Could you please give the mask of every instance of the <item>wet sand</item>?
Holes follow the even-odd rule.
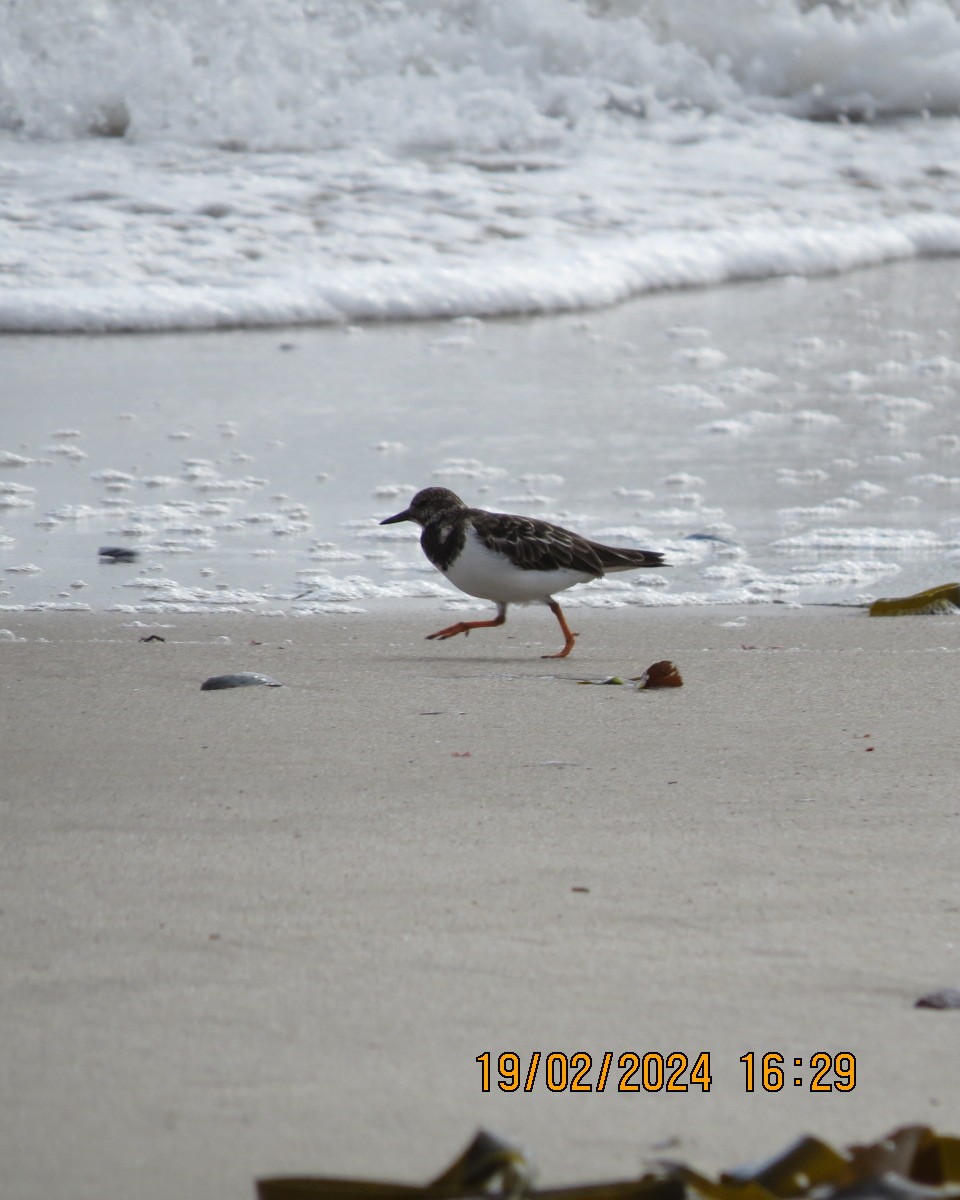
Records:
[[[23,507],[0,507],[0,605],[85,604],[96,610],[160,599],[282,608],[314,572],[363,576],[381,598],[424,593],[417,546],[379,537],[415,532],[363,526],[400,509],[419,487],[436,482],[458,489],[471,504],[550,517],[593,537],[627,529],[628,543],[672,550],[671,593],[745,600],[742,583],[765,595],[819,600],[914,591],[956,577],[958,470],[956,416],[960,369],[957,261],[910,261],[831,279],[787,280],[646,296],[613,309],[551,318],[375,325],[349,331],[332,327],[104,337],[0,337],[0,450],[37,460],[36,465],[0,470],[0,482],[30,488]],[[104,544],[145,548],[141,567],[155,573],[97,568],[97,550]],[[690,551],[686,536],[705,532],[732,540],[738,557],[713,563]],[[823,538],[825,529],[879,529],[880,538]],[[327,586],[319,598],[365,600],[369,591]],[[778,540],[799,535],[803,550],[780,551]]]
[[[2,1191],[21,1200],[246,1196],[256,1175],[303,1172],[425,1180],[440,1170],[480,1125],[523,1143],[549,1183],[630,1176],[664,1155],[713,1169],[771,1154],[807,1131],[842,1145],[918,1121],[955,1132],[960,1083],[948,1046],[955,1016],[913,1009],[923,991],[959,983],[955,836],[960,819],[956,673],[960,624],[949,617],[872,620],[859,611],[784,608],[574,611],[579,646],[567,661],[540,660],[559,640],[546,610],[511,612],[508,626],[438,645],[423,638],[450,618],[433,602],[346,618],[2,613],[0,655],[3,827],[3,1086],[0,1090]],[[710,1053],[711,1091],[571,1093],[482,1091],[478,1054],[516,1051],[525,1067],[535,1051],[593,1054],[592,1083],[604,1051]],[[686,686],[662,693],[576,685],[576,679],[635,674],[662,657],[676,661]],[[857,1085],[850,1094],[810,1092],[814,1052],[855,1054]],[[783,1053],[788,1083],[781,1093],[745,1092],[743,1054]],[[200,692],[206,676],[245,669],[270,673],[287,686]]]

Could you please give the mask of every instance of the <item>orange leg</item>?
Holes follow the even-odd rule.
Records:
[[[555,654],[541,656],[545,658],[565,658],[574,647],[577,635],[570,630],[560,606],[556,601],[551,598],[546,602],[558,620],[565,638],[565,645],[561,651]]]
[[[444,640],[462,633],[466,635],[474,628],[501,626],[506,621],[506,605],[499,605],[497,615],[494,619],[485,621],[459,622],[427,636],[427,640],[439,639]]]

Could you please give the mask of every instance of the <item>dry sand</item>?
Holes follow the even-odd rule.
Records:
[[[25,640],[0,642],[3,833],[3,1085],[0,1089],[0,1191],[13,1200],[220,1200],[248,1195],[255,1175],[302,1172],[427,1179],[482,1125],[524,1143],[549,1183],[631,1175],[663,1154],[713,1168],[772,1153],[806,1131],[840,1142],[873,1138],[903,1122],[925,1122],[957,1132],[956,1014],[915,1010],[914,998],[937,985],[959,985],[956,844],[960,812],[956,681],[960,624],[949,617],[872,620],[859,611],[774,609],[575,611],[579,648],[562,663],[539,659],[558,639],[554,620],[539,608],[511,614],[507,627],[439,645],[422,640],[449,615],[421,603],[350,618],[169,617],[154,631],[117,614],[4,614],[0,623]],[[480,1052],[535,1052],[710,1051],[711,1092],[617,1094],[481,1092]],[[661,657],[676,660],[687,686],[659,693],[574,685],[577,678],[636,673]],[[811,1094],[811,1054],[855,1053],[858,1083],[852,1094]],[[788,1060],[786,1089],[746,1094],[741,1054],[780,1050]],[[268,671],[288,686],[201,693],[206,676],[236,670]]]

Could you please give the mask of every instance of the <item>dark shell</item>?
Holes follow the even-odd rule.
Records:
[[[916,1001],[914,1006],[919,1008],[944,1009],[955,1009],[960,1008],[960,989],[952,988],[942,988],[923,996]]]

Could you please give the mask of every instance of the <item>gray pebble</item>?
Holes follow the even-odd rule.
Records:
[[[136,562],[139,556],[139,552],[135,549],[127,547],[117,547],[105,546],[99,548],[98,553],[101,561],[118,562]]]
[[[201,685],[201,690],[213,690],[258,685],[273,687],[283,686],[280,682],[267,675],[254,672],[241,672],[241,673],[221,675],[208,678]]]

